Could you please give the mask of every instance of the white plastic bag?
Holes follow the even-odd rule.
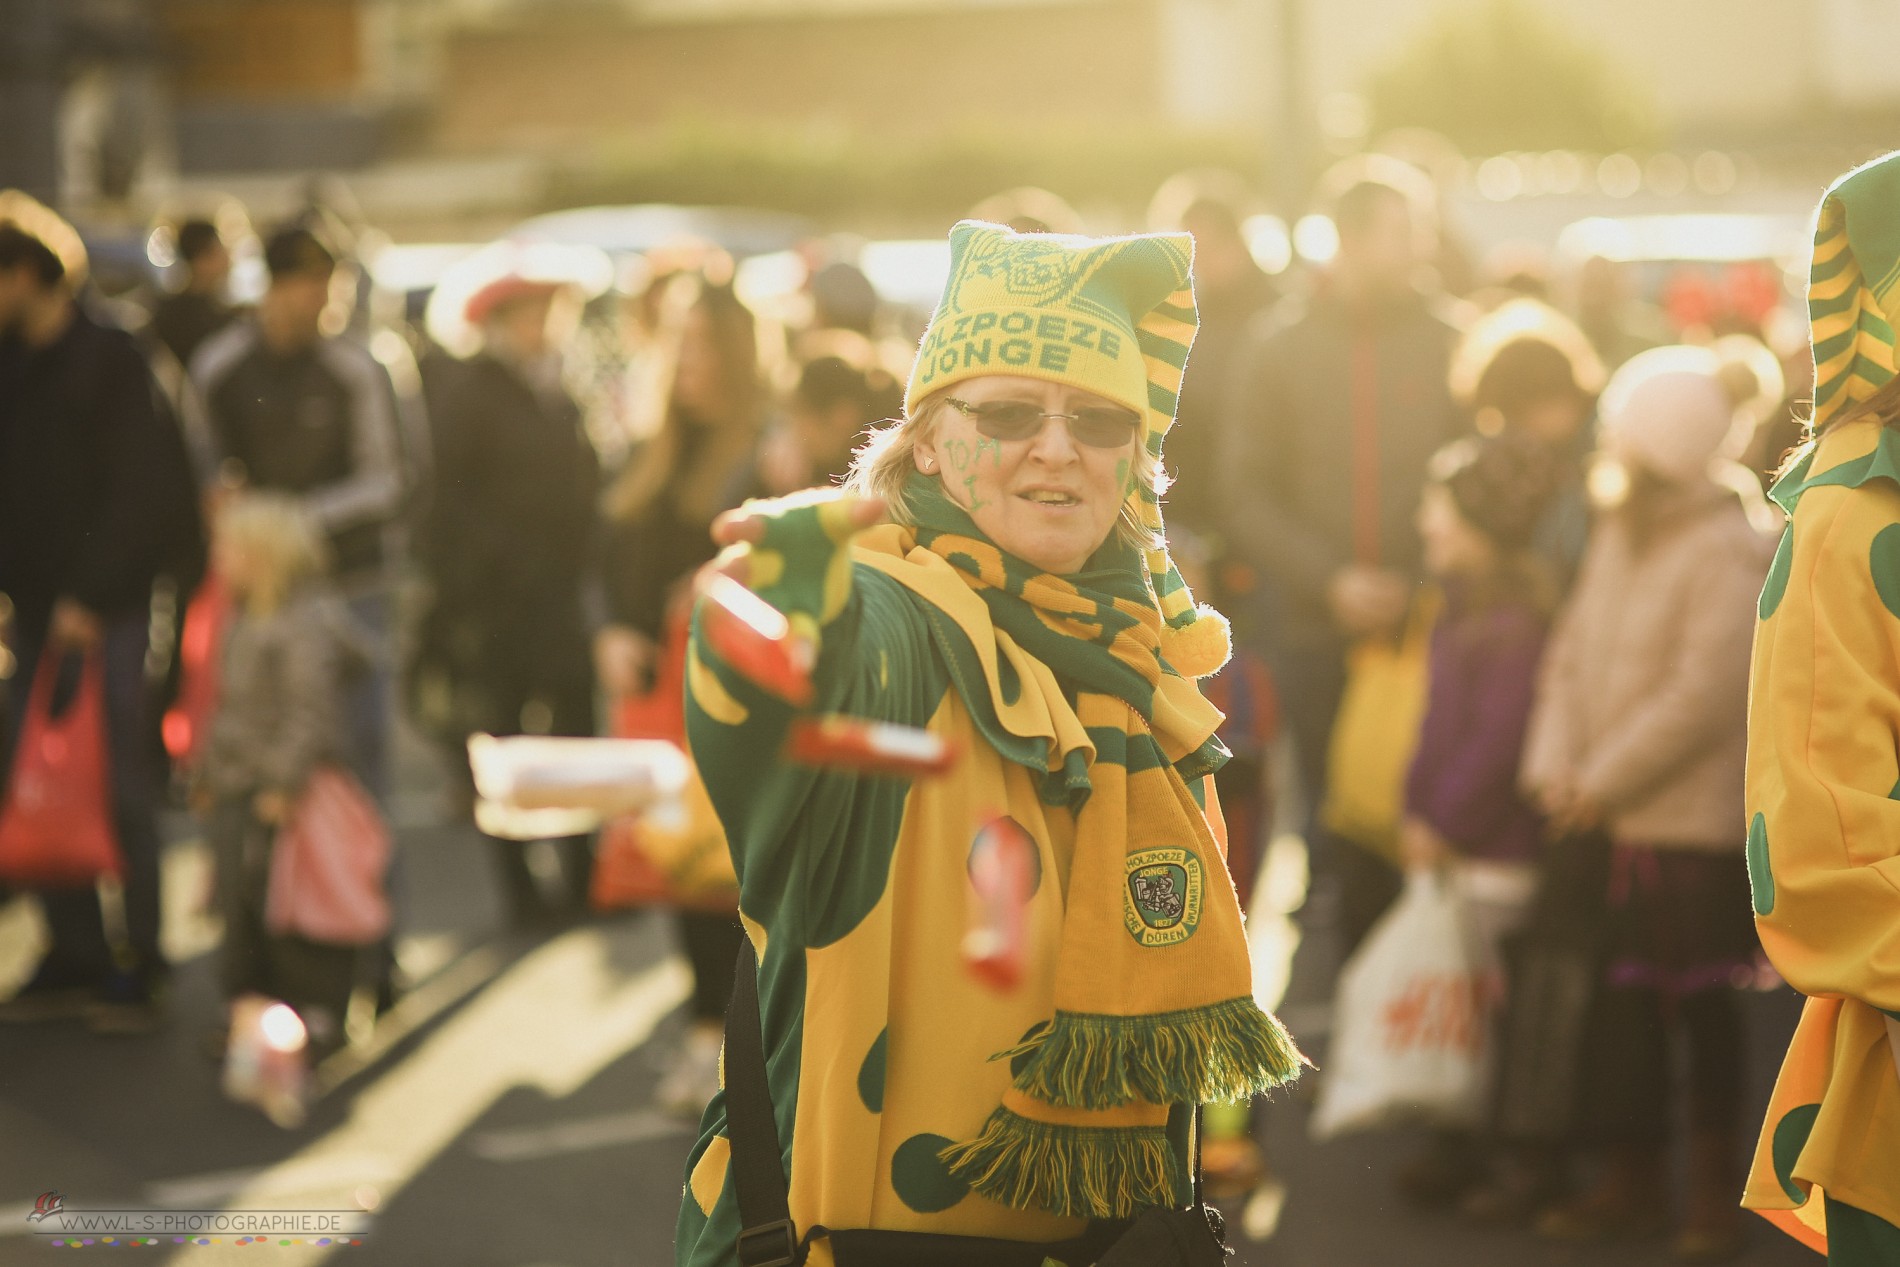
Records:
[[[1483,1091],[1489,988],[1462,904],[1448,875],[1416,870],[1408,875],[1403,895],[1374,928],[1340,975],[1330,1056],[1323,1067],[1319,1100],[1309,1129],[1319,1140],[1396,1121],[1411,1121],[1451,1127],[1475,1125]]]
[[[679,803],[689,777],[690,763],[677,745],[663,740],[518,736],[500,738],[477,733],[467,743],[478,800],[476,810],[477,825],[487,834],[508,839],[535,840],[582,834],[595,830],[606,818],[624,814],[680,814]]]

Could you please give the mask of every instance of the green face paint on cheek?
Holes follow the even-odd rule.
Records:
[[[978,509],[987,504],[978,497],[975,488],[977,476],[973,473],[964,477],[963,482],[969,501],[968,509],[973,513]]]
[[[966,509],[973,512],[984,505],[977,496],[975,488],[976,480],[975,467],[980,464],[980,457],[984,442],[979,440],[974,450],[968,441],[953,439],[942,443],[941,448],[946,466],[966,492]]]

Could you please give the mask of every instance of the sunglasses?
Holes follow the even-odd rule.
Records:
[[[1085,406],[1072,413],[1049,412],[1032,402],[1004,400],[975,404],[947,397],[945,402],[971,420],[983,436],[1000,441],[1028,440],[1039,434],[1045,419],[1061,419],[1069,424],[1071,436],[1080,444],[1101,448],[1119,448],[1134,439],[1141,425],[1141,416],[1130,409],[1108,406]]]

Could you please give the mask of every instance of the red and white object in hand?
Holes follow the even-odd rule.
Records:
[[[1038,863],[1035,842],[1013,818],[997,816],[984,826],[973,845],[969,862],[971,923],[961,946],[965,965],[978,980],[998,991],[1014,990],[1023,980],[1026,958],[1028,905],[1036,886]]]
[[[949,772],[959,756],[956,746],[933,732],[918,728],[830,714],[793,721],[787,735],[786,757],[800,763],[867,774],[906,777],[935,777]]]
[[[811,639],[795,634],[786,615],[729,576],[708,569],[700,581],[702,627],[710,646],[726,664],[757,686],[799,709],[809,706],[815,694],[811,676],[815,663],[815,647]]]

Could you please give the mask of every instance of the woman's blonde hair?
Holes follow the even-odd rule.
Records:
[[[912,527],[918,520],[907,494],[907,483],[914,472],[916,443],[935,429],[951,389],[943,389],[922,399],[915,410],[874,430],[856,451],[843,487],[851,495],[882,498],[893,522]],[[1152,486],[1158,499],[1166,490],[1169,480],[1157,457],[1150,450],[1140,434],[1134,445],[1133,473],[1134,487]],[[1118,516],[1114,534],[1124,545],[1143,550],[1161,546],[1161,538],[1140,521],[1125,499]]]
[[[328,544],[297,500],[279,494],[263,493],[239,493],[218,512],[213,535],[219,545],[242,552],[256,571],[243,602],[253,614],[266,614],[277,609],[300,582],[327,573],[330,563]]]

